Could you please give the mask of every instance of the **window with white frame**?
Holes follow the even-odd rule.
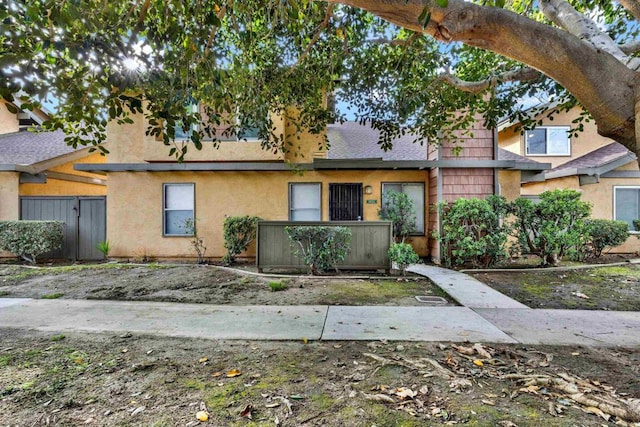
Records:
[[[640,219],[640,187],[628,187],[616,186],[614,189],[614,219],[624,221],[629,224],[629,230],[635,231],[633,223],[634,220]]]
[[[321,221],[321,183],[289,183],[289,221]]]
[[[539,127],[535,129],[526,131],[524,135],[525,143],[525,153],[529,156],[570,156],[570,140],[569,136],[570,126],[550,126],[548,127]]]
[[[382,183],[382,197],[384,201],[385,194],[389,191],[394,191],[407,194],[413,203],[416,215],[416,231],[411,234],[418,235],[423,235],[425,232],[425,218],[424,187],[424,183]]]
[[[190,220],[193,227],[194,215],[194,196],[195,184],[191,183],[168,184],[163,184],[163,235],[168,236],[189,236],[193,235],[192,228],[185,226]]]

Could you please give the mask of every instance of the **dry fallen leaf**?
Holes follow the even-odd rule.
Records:
[[[394,394],[404,400],[405,399],[413,399],[417,394],[418,393],[414,391],[409,388],[402,387],[394,389]]]
[[[280,403],[276,402],[271,403],[265,404],[265,407],[268,408],[272,408],[279,407],[280,405]]]
[[[608,420],[612,417],[610,415],[605,413],[601,410],[599,408],[593,407],[584,407],[586,408],[582,408],[585,412],[594,414],[599,416],[605,420],[606,421],[610,421]]]
[[[209,418],[209,416],[207,412],[205,411],[199,411],[196,413],[196,417],[199,421],[204,422],[206,422]]]
[[[484,399],[480,400],[485,404],[491,406],[495,406],[495,401],[491,400]]]
[[[249,404],[241,411],[240,415],[241,419],[243,417],[249,418],[247,419],[252,419],[252,415],[253,407],[251,404]]]
[[[208,358],[206,357],[202,357],[199,359],[199,363],[203,363],[208,361]]]
[[[475,350],[478,354],[480,356],[485,359],[491,359],[492,357],[490,353],[481,345],[481,344],[477,343],[473,346],[473,350]]]
[[[222,373],[224,372],[218,371],[211,374],[212,377],[218,377],[224,374]]]
[[[146,408],[145,406],[142,406],[138,407],[131,412],[131,416],[134,416],[144,411]]]
[[[237,369],[231,369],[231,370],[227,372],[226,376],[229,378],[236,377],[241,375],[241,371]]]
[[[482,360],[477,359],[473,360],[473,364],[477,366],[481,367],[485,364],[481,361]]]
[[[475,351],[474,349],[470,347],[466,347],[462,346],[452,345],[453,348],[458,352],[462,354],[469,355],[473,355]]]
[[[429,390],[428,386],[424,385],[419,390],[420,394],[426,395],[429,394]]]

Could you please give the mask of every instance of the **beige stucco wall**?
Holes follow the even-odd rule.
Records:
[[[499,190],[499,194],[505,197],[509,201],[515,200],[516,198],[520,197],[521,189],[520,183],[521,181],[521,172],[512,170],[499,170],[498,173]]]
[[[426,171],[321,171],[305,172],[302,176],[291,172],[242,172],[114,173],[109,174],[108,199],[109,213],[107,221],[108,239],[113,246],[111,255],[115,257],[193,257],[189,237],[162,237],[163,216],[162,197],[163,183],[195,183],[195,213],[199,235],[204,237],[208,257],[222,257],[225,253],[223,245],[222,226],[225,216],[252,215],[271,220],[288,220],[289,198],[289,183],[302,182],[322,182],[322,218],[328,221],[328,183],[360,183],[373,186],[373,194],[364,196],[364,220],[377,220],[382,182],[425,182],[425,192],[427,179]],[[428,255],[428,237],[412,237],[411,242],[419,254]],[[368,204],[366,200],[376,200],[376,204]],[[254,256],[256,252],[252,251],[244,256]],[[425,194],[425,207],[430,204]]]
[[[19,172],[0,172],[0,220],[15,220],[19,219]]]
[[[613,140],[598,135],[595,123],[592,120],[588,123],[584,123],[584,131],[578,133],[577,137],[570,137],[570,156],[526,156],[529,158],[536,161],[544,163],[550,163],[555,167],[568,161],[581,156],[598,148],[610,144]],[[499,132],[499,147],[520,155],[525,155],[524,143],[524,139],[516,125]],[[543,120],[543,126],[568,126],[573,127],[572,121],[578,117],[581,111],[577,106],[568,112],[561,112],[553,116],[554,120],[550,120],[543,115],[537,116]]]
[[[0,100],[0,134],[16,132],[19,130],[19,123],[16,115],[8,111],[5,104],[5,100]]]
[[[264,150],[261,146],[261,141],[221,141],[216,149],[211,141],[203,141],[203,146],[201,150],[197,150],[190,141],[178,141],[173,145],[165,146],[162,141],[153,136],[146,135],[148,124],[142,114],[131,115],[133,123],[129,124],[119,125],[115,122],[109,122],[107,129],[107,147],[109,151],[108,163],[131,163],[176,161],[175,156],[170,156],[169,152],[172,147],[181,148],[187,145],[187,152],[184,161],[274,161],[283,159],[283,153]],[[274,114],[273,118],[275,125],[274,133],[283,135],[285,126],[284,119]]]

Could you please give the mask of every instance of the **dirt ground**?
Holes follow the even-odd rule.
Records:
[[[198,265],[146,264],[141,265],[110,263],[105,264],[57,266],[32,268],[25,266],[5,264],[0,266],[0,297],[96,299],[247,305],[425,305],[416,300],[415,296],[440,296],[447,299],[446,305],[455,305],[449,297],[427,279],[419,277],[384,277],[339,279],[328,277],[314,278],[307,276],[280,279],[241,274],[214,266]],[[272,291],[272,287],[283,287],[281,291]]]
[[[632,398],[640,398],[640,349],[615,349],[506,346],[484,346],[419,343],[355,342],[229,342],[125,335],[81,334],[58,335],[0,329],[0,426],[191,426],[200,425],[233,426],[412,426],[436,425],[507,426],[578,426],[633,425]],[[207,411],[209,422],[199,422],[195,417],[200,410]],[[613,417],[597,406],[606,401],[609,412],[620,411]],[[581,404],[579,395],[592,399]]]
[[[590,269],[581,269],[565,271],[539,271],[516,270],[505,272],[492,272],[470,273],[474,277],[510,297],[532,308],[573,309],[630,311],[640,311],[640,266],[633,264],[619,266],[607,266]]]

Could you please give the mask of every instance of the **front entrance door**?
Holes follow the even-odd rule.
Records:
[[[329,184],[329,219],[332,221],[358,221],[363,219],[363,208],[362,183],[344,183],[340,184]]]

